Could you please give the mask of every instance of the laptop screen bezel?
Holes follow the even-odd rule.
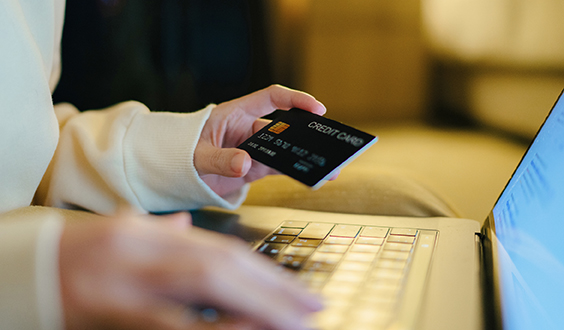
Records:
[[[481,274],[482,302],[484,321],[484,328],[488,330],[503,329],[502,323],[501,288],[501,284],[499,280],[498,258],[497,245],[497,239],[495,235],[495,224],[493,216],[493,212],[490,212],[481,230],[482,238],[482,254],[481,258],[482,262]]]

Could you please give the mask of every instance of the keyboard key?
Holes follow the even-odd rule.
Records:
[[[311,256],[310,260],[313,261],[317,261],[331,263],[337,264],[342,258],[343,256],[342,254],[328,253],[320,252],[316,252]]]
[[[347,245],[339,245],[323,244],[322,246],[318,248],[318,252],[339,253],[344,253],[347,251],[348,247]]]
[[[302,268],[303,264],[307,257],[303,256],[302,256],[283,255],[283,256],[279,258],[279,263],[283,266],[289,269],[296,270],[298,270]]]
[[[432,250],[433,246],[434,247],[436,236],[437,235],[435,231],[421,231],[418,243],[416,244],[422,248],[430,248],[432,252]]]
[[[315,323],[307,329],[330,329],[332,330],[337,329],[344,320],[344,313],[335,313],[335,311],[323,310],[315,316]]]
[[[314,248],[319,246],[322,242],[322,240],[320,239],[302,239],[298,237],[298,239],[294,240],[291,245],[293,246],[300,247],[312,247]]]
[[[303,230],[300,228],[289,228],[281,227],[274,232],[274,234],[283,235],[287,235],[296,236]]]
[[[377,253],[380,249],[381,247],[377,245],[360,245],[356,244],[351,247],[351,252],[371,253]]]
[[[325,262],[319,261],[311,261],[311,260],[307,262],[306,263],[303,268],[306,271],[330,272],[334,270],[336,266],[336,263]]]
[[[394,278],[376,277],[374,276],[375,272],[372,272],[369,277],[366,283],[366,287],[369,287],[370,285],[374,286],[382,284],[383,285],[392,286],[396,288],[401,289],[402,287],[404,278],[402,277]],[[366,292],[366,294],[370,294],[372,293]]]
[[[411,302],[422,302],[423,300],[425,285],[431,263],[435,243],[435,239],[438,233],[437,231],[420,230],[417,234],[416,244],[414,257],[409,262],[409,275],[405,278],[403,286],[403,300]],[[406,320],[405,324],[413,328],[417,325],[417,319],[416,314],[420,304],[406,304],[402,306],[401,314],[406,316]],[[422,239],[425,235],[426,239]]]
[[[386,237],[386,236],[388,232],[389,228],[381,227],[365,227],[362,231],[360,235],[362,237]]]
[[[343,327],[345,328],[339,328],[337,329],[340,330],[386,330],[388,326],[388,324],[383,322],[378,324],[370,323],[359,323],[359,321],[354,321],[353,319],[352,323],[348,323]],[[337,328],[331,328],[336,330]]]
[[[328,237],[324,242],[326,243],[324,244],[328,244],[347,245],[351,245],[354,239],[355,238],[339,237]]]
[[[329,233],[333,227],[334,225],[333,224],[323,223],[310,223],[309,225],[305,227],[303,231],[299,234],[299,238],[310,239],[324,239]]]
[[[331,281],[346,282],[360,282],[364,279],[365,275],[365,272],[352,271],[348,270],[341,270],[341,268],[338,268],[340,269],[336,271],[331,278]]]
[[[395,251],[383,251],[382,255],[381,253],[381,258],[383,259],[402,260],[406,260],[409,258],[410,254],[409,252]]]
[[[315,248],[307,247],[302,247],[288,246],[284,251],[284,255],[303,256],[308,256],[312,254],[315,250]]]
[[[263,243],[257,250],[261,253],[274,257],[278,255],[282,249],[283,249],[287,246],[286,244],[276,243]]]
[[[394,305],[397,301],[397,295],[391,295],[393,296],[385,295],[379,295],[369,290],[363,290],[363,292],[359,294],[358,299],[359,305],[371,305],[379,309],[389,309],[394,307]]]
[[[332,300],[343,299],[350,298],[356,291],[360,287],[360,282],[356,281],[340,282],[342,281],[333,281],[333,278],[331,277],[328,282],[322,290],[323,296]]]
[[[383,304],[381,304],[378,306],[373,305],[363,306],[359,306],[359,311],[363,311],[367,312],[372,311],[372,313],[377,315],[380,318],[382,318],[382,322],[390,322],[391,317],[393,317],[395,313],[394,307],[395,307],[393,302],[392,304],[387,306]],[[379,308],[375,310],[375,307],[379,307]],[[375,322],[372,324],[374,324],[379,322]],[[414,329],[416,328],[411,328]]]
[[[332,274],[327,272],[313,271],[303,271],[299,273],[299,278],[306,283],[311,286],[319,286],[325,283],[328,278],[328,277]]]
[[[378,328],[379,324],[383,326],[387,324],[391,318],[391,314],[388,312],[381,311],[370,309],[359,309],[353,311],[351,317],[352,315],[353,324],[354,328],[346,328],[349,329],[360,329],[364,325],[369,325],[373,328],[370,329],[385,329],[383,328]]]
[[[374,245],[382,245],[384,241],[384,238],[376,237],[359,237],[355,243],[357,244]]]
[[[417,229],[409,228],[393,228],[391,231],[391,235],[413,236],[416,236],[417,232]]]
[[[375,302],[377,301],[371,302],[359,302],[355,307],[355,308],[362,309],[368,309],[384,313],[388,313],[392,316],[396,313],[397,301],[396,299],[390,299],[390,301],[384,301]],[[386,327],[382,330],[387,329]],[[414,328],[409,328],[412,329]]]
[[[376,258],[377,254],[375,253],[371,253],[353,252],[349,252],[345,257],[344,261],[356,261],[361,262],[370,263]]]
[[[295,221],[289,220],[291,221],[284,221],[281,226],[281,227],[300,228],[304,228],[307,226],[308,222],[306,221]]]
[[[341,295],[337,292],[333,291],[330,289],[326,289],[323,295],[325,299],[324,300],[324,310],[344,312],[350,307],[352,301],[351,296],[347,295]],[[358,286],[350,286],[350,290],[355,291]]]
[[[375,307],[379,307],[380,310],[390,310],[394,308],[399,296],[400,290],[392,289],[391,288],[387,289],[386,288],[378,289],[373,288],[369,287],[364,287],[363,291],[370,295],[378,298],[374,299],[370,302],[366,301],[365,304],[367,305],[371,304]]]
[[[308,286],[308,290],[315,293],[320,293],[324,285],[324,283],[320,282],[312,282],[310,283],[306,282],[307,286]],[[328,272],[315,272],[318,273],[324,273],[328,275],[330,275],[330,273]],[[300,273],[302,272],[301,270]]]
[[[372,272],[371,277],[375,279],[398,280],[403,278],[404,273],[402,269],[398,270],[399,269],[376,269]],[[386,285],[387,288],[390,285]]]
[[[397,243],[387,243],[384,245],[384,249],[386,250],[401,251],[407,252],[411,251],[412,247],[412,245],[411,244]]]
[[[367,262],[352,261],[346,260],[342,262],[341,263],[338,268],[340,270],[346,270],[364,272],[369,270],[371,264]]]
[[[405,260],[400,260],[402,261],[395,260],[383,259],[378,261],[377,266],[379,268],[401,269],[403,269],[406,267],[407,263]]]
[[[295,238],[295,236],[283,235],[273,235],[269,237],[264,241],[276,243],[284,243],[288,244],[292,242]]]
[[[338,225],[331,231],[330,236],[343,237],[347,237],[352,238],[356,237],[356,236],[360,230],[361,226],[349,225]]]
[[[406,243],[413,244],[415,239],[415,237],[411,236],[389,235],[388,242],[402,243]]]

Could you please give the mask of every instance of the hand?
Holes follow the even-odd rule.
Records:
[[[220,196],[224,196],[241,188],[244,184],[261,178],[269,174],[277,174],[274,170],[251,159],[246,151],[235,148],[253,134],[265,126],[268,121],[258,119],[278,109],[286,110],[296,107],[322,116],[326,110],[324,106],[309,94],[280,86],[274,85],[267,88],[231,101],[219,104],[212,112],[204,127],[199,141],[195,150],[194,160],[196,169],[203,180]]]
[[[60,247],[60,279],[66,329],[236,329],[254,329],[293,330],[305,329],[302,323],[305,315],[320,308],[319,302],[298,283],[285,276],[267,259],[249,250],[248,246],[233,238],[195,228],[178,230],[190,222],[187,215],[178,214],[164,223],[128,216],[107,220],[71,223],[65,224]],[[193,317],[187,306],[209,306],[225,312],[219,322],[211,323]]]

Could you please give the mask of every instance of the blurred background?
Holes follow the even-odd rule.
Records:
[[[63,73],[53,100],[71,102],[82,110],[101,108],[129,99],[141,101],[154,110],[186,112],[244,95],[275,82],[309,92],[328,107],[328,117],[362,128],[380,136],[380,141],[353,165],[363,169],[388,168],[416,179],[453,204],[461,216],[483,220],[536,131],[564,86],[564,2],[557,0],[259,0],[168,0],[142,1],[111,0],[68,0],[63,43]],[[248,202],[263,203],[252,191]]]

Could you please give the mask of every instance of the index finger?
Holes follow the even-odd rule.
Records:
[[[311,95],[307,93],[278,85],[273,85],[266,88],[250,94],[238,100],[243,102],[239,106],[244,109],[247,113],[255,116],[258,118],[266,115],[278,109],[287,110],[294,108],[299,108],[313,113],[319,115],[325,114],[326,110],[325,106]]]

